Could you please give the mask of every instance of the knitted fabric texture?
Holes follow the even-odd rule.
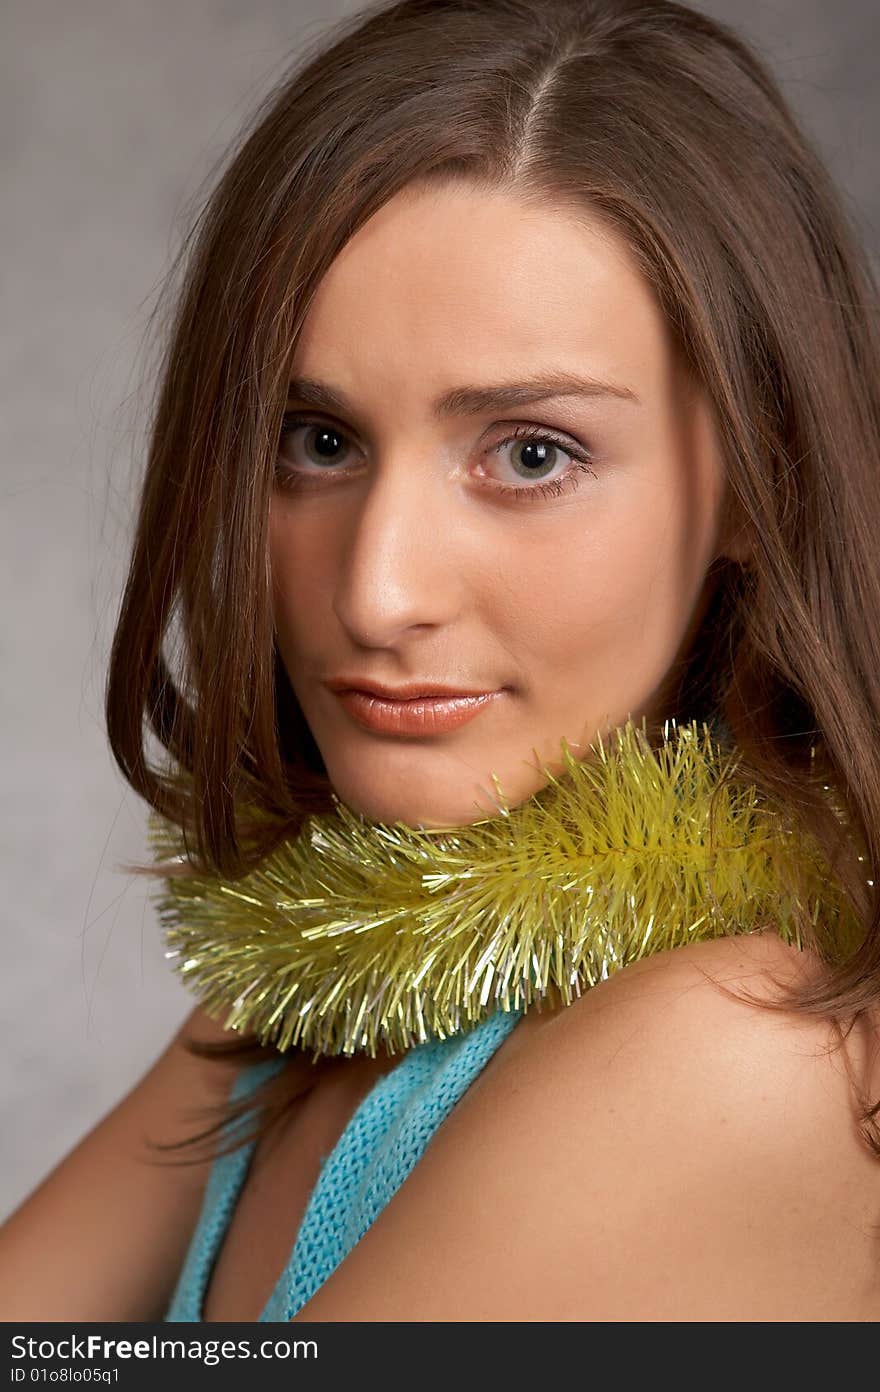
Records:
[[[435,1131],[517,1023],[523,1010],[497,1011],[467,1031],[418,1044],[406,1052],[397,1066],[380,1078],[360,1102],[330,1154],[322,1159],[318,1180],[307,1205],[293,1252],[259,1318],[260,1322],[288,1321],[300,1310],[360,1240],[418,1162]],[[207,1183],[200,1216],[165,1319],[170,1322],[202,1322],[202,1305],[210,1273],[245,1179],[255,1141],[214,1160]],[[230,1096],[241,1098],[285,1065],[282,1057],[240,1071]]]

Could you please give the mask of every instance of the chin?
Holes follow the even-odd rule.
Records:
[[[407,781],[398,789],[388,786],[378,790],[375,785],[366,786],[362,777],[353,779],[341,775],[337,778],[331,769],[329,774],[335,794],[351,811],[372,821],[389,825],[399,822],[414,828],[435,830],[452,829],[481,821],[497,813],[498,809],[475,784],[471,792],[461,786],[445,795],[441,787],[433,787],[429,793],[413,779]]]
[[[524,759],[512,767],[509,748],[474,744],[472,740],[428,743],[418,747],[399,741],[385,741],[380,749],[371,739],[321,739],[321,753],[334,793],[352,812],[374,822],[390,825],[399,822],[414,828],[441,830],[471,825],[499,815],[498,794],[491,773],[496,772],[500,780],[502,798],[510,808],[523,801],[547,781]]]
[[[347,796],[337,790],[337,796],[353,812],[371,821],[389,825],[400,823],[410,827],[431,830],[451,830],[483,820],[492,814],[489,809],[463,808],[459,810],[448,807],[439,808],[434,805],[418,804],[411,801],[366,799],[355,796]]]

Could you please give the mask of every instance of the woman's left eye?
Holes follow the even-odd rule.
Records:
[[[492,448],[492,453],[499,453],[511,444],[521,445],[521,449],[513,452],[521,457],[514,461],[514,467],[526,470],[519,477],[528,478],[533,470],[533,476],[541,480],[557,465],[557,456],[562,452],[571,462],[569,468],[552,479],[522,486],[499,484],[494,489],[503,495],[524,498],[558,496],[567,488],[577,488],[583,473],[596,477],[590,452],[574,441],[541,427],[525,426],[516,429]]]
[[[488,450],[489,454],[500,455],[508,446],[515,445],[510,462],[520,479],[534,479],[531,483],[512,485],[496,481],[489,485],[490,491],[500,496],[534,500],[541,497],[558,496],[567,488],[576,488],[583,473],[596,477],[591,453],[575,441],[546,428],[534,426],[518,426]],[[338,473],[345,471],[333,467],[345,460],[347,437],[338,427],[326,421],[289,413],[283,417],[276,475],[278,485],[282,490],[289,491],[312,486],[304,480],[321,472]],[[285,458],[285,446],[299,430],[306,430],[306,452],[314,468],[304,469]],[[560,453],[570,464],[563,472],[557,474]]]

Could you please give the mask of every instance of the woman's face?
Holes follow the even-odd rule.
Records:
[[[406,189],[362,227],[326,272],[298,340],[269,524],[278,647],[338,797],[371,819],[435,827],[469,824],[497,810],[492,774],[511,806],[529,797],[547,781],[540,764],[559,769],[561,737],[583,755],[597,736],[627,719],[667,714],[673,664],[687,651],[704,602],[707,567],[720,551],[723,473],[707,408],[688,388],[652,294],[621,242],[588,216],[458,184]],[[457,726],[426,701],[384,706],[374,697],[346,698],[326,685],[334,679],[398,689],[435,685],[483,694]]]

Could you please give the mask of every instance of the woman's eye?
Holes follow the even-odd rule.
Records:
[[[566,488],[576,488],[583,473],[595,476],[591,454],[582,446],[545,428],[522,425],[486,451],[498,457],[514,445],[507,457],[510,478],[522,481],[508,484],[492,475],[481,474],[482,479],[489,477],[488,490],[496,495],[524,499],[557,496]],[[348,439],[344,432],[330,422],[288,413],[283,417],[276,472],[278,486],[285,491],[309,487],[319,474],[344,474],[350,451]]]
[[[287,414],[283,417],[279,453],[283,460],[296,468],[300,468],[300,462],[296,457],[294,441],[302,430],[303,436],[301,443],[307,466],[313,466],[319,470],[338,465],[340,460],[344,461],[346,453],[345,444],[347,437],[338,428],[327,422],[318,422]]]
[[[518,427],[491,449],[493,453],[500,454],[511,445],[515,446],[508,457],[515,478],[533,481],[518,485],[497,484],[494,491],[518,498],[557,496],[567,488],[576,489],[584,473],[595,477],[590,452],[575,442],[546,429],[532,426]],[[568,460],[568,467],[559,473],[561,464]]]

